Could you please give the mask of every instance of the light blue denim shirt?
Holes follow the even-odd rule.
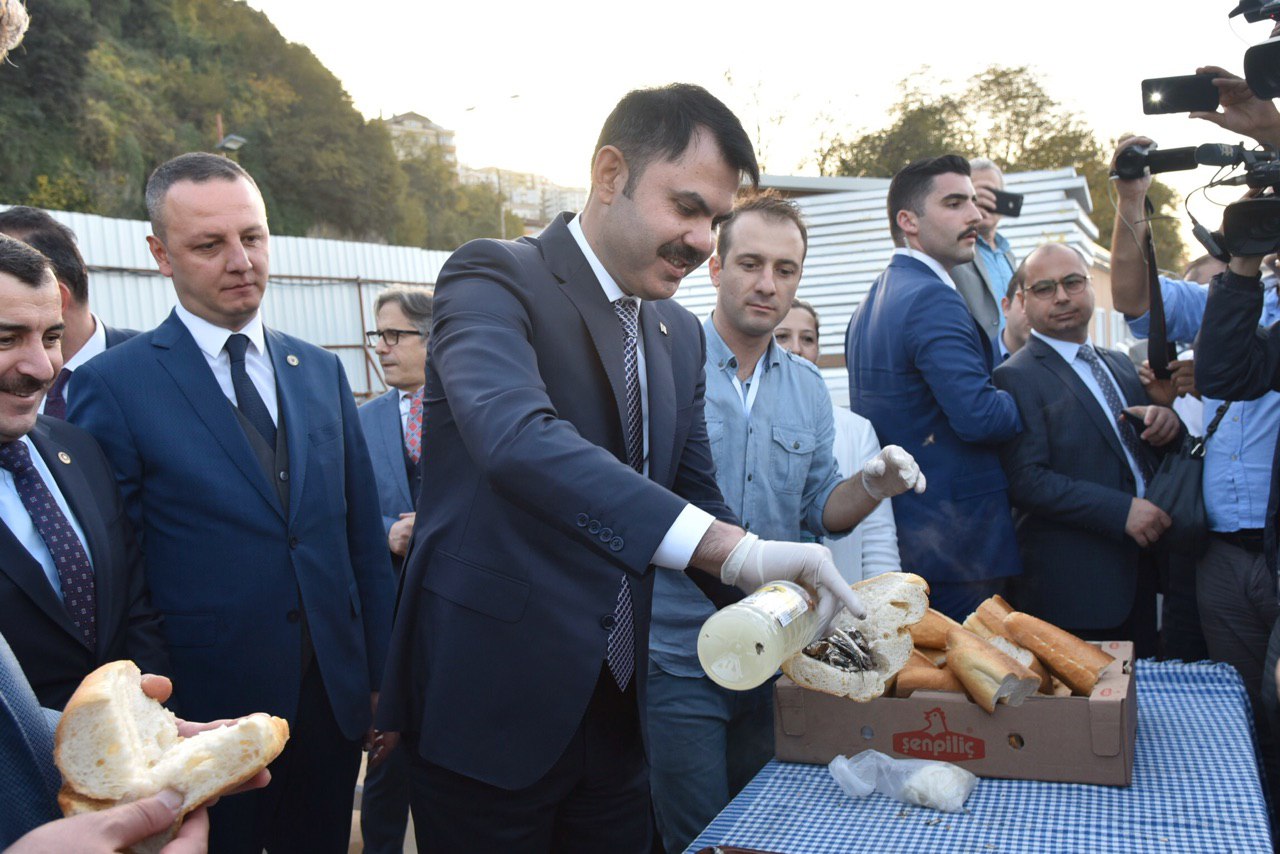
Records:
[[[849,532],[828,533],[821,519],[829,495],[841,481],[833,454],[834,424],[829,392],[815,365],[786,351],[771,341],[762,359],[764,368],[755,374],[758,385],[748,419],[741,385],[735,383],[738,362],[709,319],[704,324],[707,342],[705,414],[717,480],[726,502],[749,531],[765,539],[800,541],[805,530],[814,537],[836,537]],[[699,677],[704,675],[696,654],[697,636],[702,624],[715,610],[706,597],[682,572],[656,569],[650,642],[651,660],[665,672],[678,676]]]
[[[1233,402],[1206,447],[1203,486],[1206,513],[1211,530],[1226,532],[1264,527],[1272,473],[1272,456],[1280,423],[1280,393],[1270,392],[1255,400]],[[1208,286],[1160,277],[1168,339],[1191,342],[1197,336],[1207,300]],[[1263,279],[1265,290],[1261,325],[1267,326],[1280,320],[1280,299],[1277,295],[1275,277]],[[1130,331],[1139,338],[1149,335],[1149,313],[1128,320]],[[1211,421],[1223,401],[1203,397],[1205,426]]]

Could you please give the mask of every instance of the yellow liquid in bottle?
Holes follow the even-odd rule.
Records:
[[[789,581],[770,582],[742,600],[713,614],[703,625],[698,638],[698,655],[703,671],[715,682],[726,689],[744,691],[758,687],[774,675],[783,661],[801,650],[815,639],[818,626],[812,598],[802,587]]]

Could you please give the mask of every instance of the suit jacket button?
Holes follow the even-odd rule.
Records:
[[[600,531],[602,526],[600,522],[596,520],[591,520],[587,526],[587,529],[590,534],[596,534]]]
[[[606,526],[599,531],[599,537],[601,541],[606,543],[610,542],[613,537],[613,533],[611,529]]]
[[[600,624],[603,629],[610,632],[614,627],[616,623],[616,619],[613,614],[609,614],[600,618]]]
[[[619,552],[624,548],[624,540],[620,537],[614,537],[609,543],[609,547],[612,551]]]
[[[289,611],[286,616],[288,623],[295,623],[299,622],[300,614],[298,610],[294,609]]]
[[[576,518],[576,524],[580,527],[586,527],[589,521],[588,515],[584,513],[580,513]]]
[[[297,549],[299,545],[299,541],[297,537],[291,537],[288,542],[290,550]]]
[[[287,471],[280,471],[278,474],[278,479],[282,482],[287,482],[289,479],[289,475]]]

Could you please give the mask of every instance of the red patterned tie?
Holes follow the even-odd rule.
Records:
[[[0,445],[0,466],[13,474],[18,495],[52,556],[58,576],[64,604],[74,624],[80,631],[84,641],[92,649],[96,648],[96,603],[94,574],[85,549],[65,515],[32,462],[26,445],[21,440]]]
[[[419,463],[421,454],[421,442],[423,415],[423,398],[425,385],[410,395],[410,405],[406,427],[405,444],[410,459],[415,465]]]

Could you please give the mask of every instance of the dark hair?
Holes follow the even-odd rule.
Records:
[[[233,181],[242,178],[257,189],[256,182],[239,164],[228,158],[204,152],[193,152],[177,156],[162,164],[153,171],[147,182],[145,193],[145,202],[153,232],[158,236],[163,236],[163,203],[168,190],[177,183],[187,181],[199,184],[214,180]]]
[[[810,302],[798,298],[794,298],[790,309],[801,309],[810,313],[814,320],[815,324],[815,331],[820,332],[820,321],[819,316],[814,307]]]
[[[0,274],[7,274],[34,288],[39,288],[45,285],[52,273],[52,268],[48,259],[36,249],[21,241],[0,233]]]
[[[628,181],[622,192],[629,198],[645,168],[658,157],[674,161],[685,152],[698,128],[704,128],[712,135],[728,165],[749,177],[752,187],[759,184],[759,169],[751,141],[737,117],[720,101],[699,85],[675,83],[661,88],[632,90],[621,99],[604,123],[593,154],[606,146],[616,147],[622,154],[628,167]]]
[[[732,225],[742,214],[756,213],[768,219],[776,221],[791,222],[798,228],[802,239],[805,255],[807,255],[807,229],[798,205],[772,188],[763,191],[751,190],[738,196],[731,216],[720,224],[717,241],[717,252],[723,261],[729,250]]]
[[[1026,279],[1026,257],[1019,264],[1011,277],[1009,284],[1006,291],[1006,299],[1012,301],[1017,291],[1021,289]]]
[[[900,247],[906,244],[905,235],[897,225],[896,214],[902,210],[909,210],[918,216],[922,214],[924,201],[932,189],[935,176],[952,173],[967,176],[971,174],[969,162],[959,155],[949,154],[914,161],[894,175],[888,191],[887,204],[891,235],[895,245]]]
[[[380,292],[375,302],[375,313],[379,311],[388,303],[395,303],[414,327],[423,337],[424,343],[430,332],[433,310],[433,298],[431,293],[426,287],[397,285],[388,288]]]
[[[74,232],[42,209],[25,206],[14,206],[0,213],[0,232],[32,246],[47,258],[57,279],[67,286],[75,302],[84,305],[88,300],[88,276],[87,267],[77,245]]]

